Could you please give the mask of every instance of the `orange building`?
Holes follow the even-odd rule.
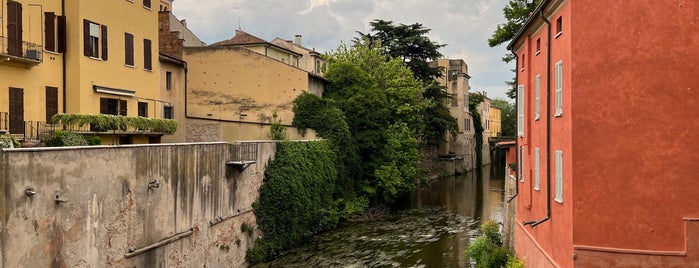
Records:
[[[698,29],[699,2],[686,0],[668,1],[649,1],[543,0],[508,47],[517,56],[518,108],[518,178],[516,199],[515,250],[528,267],[699,267],[699,181],[693,175],[699,160],[695,148],[699,148],[699,82],[696,78],[699,41]]]

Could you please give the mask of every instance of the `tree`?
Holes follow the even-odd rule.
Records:
[[[492,36],[488,40],[489,47],[495,47],[510,42],[524,25],[524,24],[541,0],[510,0],[508,5],[503,8],[504,17],[508,22],[498,25]],[[516,81],[512,80],[505,83],[512,87],[507,92],[508,97],[513,98],[516,96]],[[515,57],[513,54],[508,52],[502,59],[505,63],[511,62]]]
[[[442,68],[430,65],[431,61],[437,60],[443,56],[438,50],[446,45],[431,41],[427,35],[431,30],[418,23],[408,25],[402,24],[394,25],[392,21],[375,20],[370,23],[371,32],[367,33],[358,32],[359,37],[354,39],[355,44],[381,45],[380,51],[388,59],[398,58],[409,67],[414,77],[423,83],[423,97],[429,104],[423,115],[423,119],[425,126],[421,135],[422,140],[429,146],[436,146],[444,142],[444,132],[450,132],[454,138],[458,132],[458,124],[455,118],[451,115],[445,101],[454,97],[445,92],[444,88],[434,79],[442,76]]]
[[[514,137],[516,132],[516,109],[513,103],[511,103],[503,99],[497,98],[491,101],[491,105],[497,107],[501,110],[501,124],[502,136],[509,136]]]
[[[348,156],[338,155],[346,166],[338,171],[346,170],[354,179],[351,186],[343,179],[338,179],[337,185],[345,185],[357,190],[359,195],[367,196],[378,202],[391,202],[411,191],[417,178],[418,162],[421,158],[418,140],[419,131],[424,128],[423,118],[424,110],[430,105],[422,97],[422,83],[414,77],[411,71],[401,59],[389,58],[382,54],[379,46],[368,43],[357,43],[352,47],[341,45],[337,50],[327,54],[328,64],[325,76],[330,82],[324,93],[323,100],[306,93],[296,99],[294,107],[295,117],[292,124],[302,128],[307,127],[315,129],[321,137],[328,138],[338,147],[336,151]],[[352,197],[344,193],[344,197]]]

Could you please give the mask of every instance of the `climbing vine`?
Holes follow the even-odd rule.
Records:
[[[304,143],[298,142],[281,141],[278,145],[276,156],[268,165],[266,169],[264,182],[260,188],[260,197],[253,205],[255,215],[257,219],[258,229],[262,231],[263,237],[256,241],[255,247],[247,251],[246,259],[253,263],[269,260],[305,241],[313,235],[322,231],[335,227],[338,222],[338,215],[333,198],[337,173],[335,169],[335,153],[331,150],[327,141],[316,141]]]
[[[476,160],[476,168],[477,172],[480,172],[483,162],[482,158],[483,136],[483,128],[481,120],[481,116],[477,110],[478,105],[484,101],[484,96],[480,94],[476,93],[477,94],[469,94],[469,110],[472,114],[473,117],[475,146]]]

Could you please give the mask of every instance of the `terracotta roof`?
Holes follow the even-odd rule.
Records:
[[[241,30],[236,30],[236,34],[233,38],[211,44],[213,46],[223,46],[236,45],[257,44],[264,44],[268,42],[260,38],[250,34]]]

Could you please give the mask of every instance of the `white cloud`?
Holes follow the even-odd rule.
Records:
[[[506,52],[503,47],[489,48],[487,40],[495,29],[497,24],[504,22],[502,8],[507,4],[507,0],[446,0],[442,1],[424,0],[290,0],[286,1],[268,0],[209,0],[205,2],[198,0],[178,0],[174,2],[173,12],[179,19],[187,19],[189,27],[207,43],[211,43],[231,38],[238,27],[238,10],[242,29],[265,40],[271,40],[277,37],[292,39],[295,34],[302,34],[304,46],[310,47],[322,52],[335,49],[343,41],[347,43],[357,36],[356,31],[367,32],[369,28],[368,23],[374,19],[382,19],[404,24],[421,23],[424,27],[432,29],[429,36],[434,41],[448,45],[441,50],[445,57],[464,59],[469,66],[469,71],[472,76],[471,85],[474,91],[487,91],[491,97],[505,97],[506,86],[503,82],[512,79],[511,66],[504,64],[500,59]]]

